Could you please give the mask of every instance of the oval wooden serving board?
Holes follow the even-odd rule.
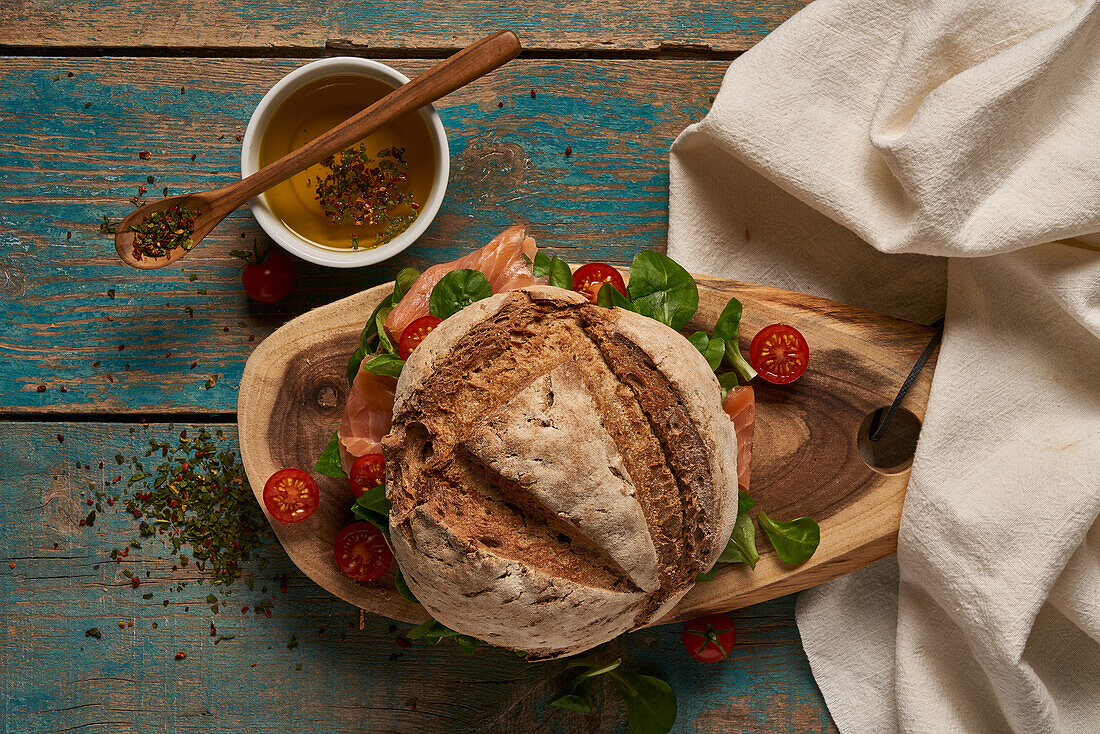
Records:
[[[757,406],[750,492],[773,519],[786,520],[809,514],[821,527],[821,544],[811,560],[793,569],[779,562],[762,532],[758,532],[759,562],[754,572],[743,565],[723,566],[714,580],[697,585],[659,624],[734,609],[814,586],[894,553],[909,470],[886,473],[871,469],[862,459],[855,440],[867,414],[890,404],[934,329],[804,294],[698,275],[700,306],[690,328],[710,331],[731,295],[744,305],[741,333],[744,353],[753,334],[770,323],[783,322],[797,327],[807,339],[811,350],[809,369],[798,382],[783,387],[755,381]],[[239,393],[238,416],[242,460],[260,505],[263,485],[271,474],[283,467],[311,468],[340,422],[347,393],[346,365],[366,318],[393,287],[387,283],[296,317],[266,339],[247,360]],[[322,496],[319,510],[308,520],[294,525],[271,522],[282,545],[299,568],[326,590],[368,611],[410,622],[426,621],[425,611],[397,596],[392,572],[375,583],[359,584],[340,574],[331,551],[338,530],[353,520],[349,507],[354,499],[346,480],[317,477]],[[923,420],[935,359],[931,359],[912,388],[903,406]]]

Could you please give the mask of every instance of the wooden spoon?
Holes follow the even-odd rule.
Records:
[[[231,185],[207,192],[177,195],[144,205],[131,213],[119,224],[115,236],[116,251],[122,261],[134,268],[153,269],[166,266],[184,257],[190,250],[179,247],[160,258],[138,257],[133,250],[134,233],[129,228],[141,222],[151,213],[165,210],[178,204],[197,212],[191,239],[195,246],[231,212],[255,196],[332,155],[358,142],[390,121],[433,102],[496,69],[517,56],[521,49],[518,37],[511,31],[502,31],[465,48],[334,128],[246,178]]]

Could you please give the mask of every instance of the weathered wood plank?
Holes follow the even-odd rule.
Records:
[[[0,44],[22,46],[195,47],[273,49],[317,49],[327,44],[339,48],[355,45],[369,49],[450,49],[467,45],[493,30],[512,28],[520,35],[526,48],[581,50],[659,49],[663,48],[730,51],[745,50],[806,4],[807,0],[667,0],[653,4],[635,1],[603,3],[592,0],[512,3],[434,0],[389,0],[367,3],[344,0],[321,4],[287,0],[228,0],[162,0],[158,2],[95,0],[17,0],[0,5]]]
[[[227,253],[262,234],[246,209],[232,216],[179,266],[139,273],[119,264],[109,239],[97,231],[102,214],[120,218],[139,185],[174,192],[214,187],[232,181],[239,169],[239,135],[261,94],[299,62],[287,60],[235,60],[5,58],[0,63],[0,310],[0,411],[233,411],[243,362],[259,340],[290,317],[388,279],[402,266],[431,264],[472,250],[512,223],[530,222],[535,238],[574,262],[598,259],[624,264],[640,249],[663,247],[667,220],[667,149],[683,126],[702,117],[727,65],[720,61],[516,61],[443,101],[440,108],[452,149],[452,177],[443,209],[420,243],[386,265],[349,272],[298,263],[296,290],[286,302],[273,306],[251,305],[239,287],[238,261]],[[403,60],[393,65],[413,76],[432,62]],[[220,376],[212,389],[204,389],[210,375]]]
[[[418,641],[407,651],[395,644],[405,626],[367,614],[361,631],[355,608],[336,600],[299,574],[273,539],[262,550],[269,566],[258,574],[255,594],[237,584],[231,603],[214,616],[203,601],[211,587],[192,583],[177,593],[174,586],[188,575],[172,571],[153,541],[131,554],[123,565],[110,562],[108,552],[136,537],[135,521],[123,512],[103,511],[92,529],[77,525],[88,509],[80,496],[89,483],[111,479],[114,454],[141,454],[148,436],[168,437],[167,425],[127,427],[118,424],[1,422],[0,511],[8,521],[0,525],[0,611],[5,621],[0,644],[0,682],[6,693],[0,730],[16,732],[79,731],[116,734],[155,731],[203,734],[210,731],[284,732],[302,727],[317,733],[362,731],[545,732],[625,731],[615,698],[610,695],[600,715],[589,717],[546,707],[544,700],[561,686],[564,663],[527,664],[506,651],[483,649],[468,658],[449,645],[431,646]],[[629,666],[663,675],[677,690],[680,705],[677,732],[835,732],[808,669],[793,621],[793,599],[789,597],[735,612],[739,641],[729,661],[711,666],[694,662],[682,651],[678,624],[646,630],[616,640],[602,655],[623,656]],[[239,606],[276,596],[272,619],[239,613]],[[216,645],[209,634],[210,623],[236,638]],[[133,590],[121,572],[124,567],[142,576],[142,587]],[[103,631],[99,641],[83,636],[93,626]],[[288,579],[286,592],[278,588],[284,572]],[[174,660],[177,651],[187,652],[187,660]],[[233,426],[221,426],[234,442]],[[287,649],[292,634],[300,645]]]

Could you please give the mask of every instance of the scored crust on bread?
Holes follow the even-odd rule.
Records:
[[[391,432],[384,440],[392,547],[410,588],[429,612],[448,627],[498,645],[528,652],[531,660],[581,652],[649,622],[687,593],[698,573],[708,570],[723,550],[737,515],[736,435],[721,409],[720,387],[703,357],[683,336],[656,321],[628,311],[594,306],[578,293],[536,285],[478,301],[445,321],[412,353],[398,381]]]

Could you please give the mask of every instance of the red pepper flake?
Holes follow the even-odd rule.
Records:
[[[131,629],[134,625],[134,623],[132,620],[128,620],[127,623],[127,627],[131,627]]]
[[[168,599],[164,599],[163,602],[163,606],[166,607],[169,605],[169,601]]]
[[[93,506],[94,504],[94,500],[89,498],[89,499],[86,500],[87,505],[89,506]]]
[[[67,232],[66,240],[71,240],[72,236],[72,232],[70,231]]]
[[[193,361],[195,362],[192,362],[189,368],[190,369],[194,369],[198,366],[198,362],[197,361]]]
[[[196,160],[196,154],[192,154],[190,158],[192,162]]]
[[[58,434],[57,437],[57,439],[59,443],[63,443],[64,441],[64,436],[60,434]]]
[[[113,498],[108,497],[106,500],[107,505],[109,506],[113,506],[114,502]]]
[[[212,622],[210,625],[210,630],[209,635],[214,638],[217,634],[217,632],[215,626]]]
[[[407,639],[403,637],[397,637],[396,640],[396,644],[403,649],[407,649],[411,648],[411,642]]]
[[[109,382],[113,384],[115,380],[114,379],[112,375],[108,373],[107,375],[106,373],[106,377]]]
[[[241,613],[244,614],[248,612],[250,606],[246,605],[241,608]]]
[[[187,654],[184,652],[180,651],[175,654],[175,659],[178,660],[183,660],[187,658]]]
[[[137,188],[138,195],[140,196],[144,196],[148,191],[148,189],[144,186],[140,186],[140,184]]]
[[[133,508],[132,513],[135,519],[140,519],[143,515],[142,511],[138,508]]]
[[[12,562],[10,563],[9,564],[9,568],[13,569],[15,568],[15,564],[16,563]]]
[[[71,71],[67,73],[67,76],[68,78],[72,78],[76,75]]]
[[[572,148],[571,146],[567,146],[565,150],[565,156],[567,157],[571,156],[572,152]]]
[[[123,557],[127,557],[129,553],[130,547],[126,546],[121,554]]]
[[[504,107],[504,103],[502,101],[498,101],[497,107],[499,108],[503,108]]]
[[[46,392],[47,387],[43,384],[44,385],[38,385],[36,389],[38,393],[42,393]]]
[[[532,89],[530,92],[530,96],[533,100],[534,99],[536,98],[536,94],[535,90]]]
[[[272,611],[270,608],[266,608],[263,610],[265,615],[268,619],[272,617]]]
[[[116,350],[120,352],[125,350],[125,345],[123,344],[119,344]]]
[[[62,393],[67,393],[67,388],[64,386],[60,386],[58,390]]]
[[[118,626],[120,629],[124,629],[125,627],[126,626],[124,621],[120,621],[119,623],[118,621]]]
[[[236,140],[239,142],[243,141],[243,135],[236,135]]]
[[[149,151],[142,151],[138,153],[138,157],[142,160],[148,160],[152,157]]]
[[[131,576],[131,583],[133,588],[138,588],[140,585],[140,580],[137,576],[133,576],[132,578]]]

